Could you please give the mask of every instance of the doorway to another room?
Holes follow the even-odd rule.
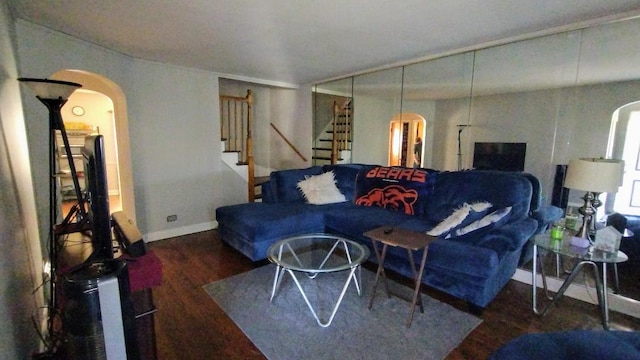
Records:
[[[110,213],[122,210],[122,205],[120,199],[120,186],[114,118],[113,113],[113,103],[109,97],[95,91],[78,89],[70,96],[61,113],[73,155],[74,163],[80,179],[80,186],[84,189],[83,159],[79,151],[84,145],[86,136],[93,135],[102,135],[104,139],[104,150],[109,200]],[[73,183],[70,178],[60,177],[61,214],[64,219],[77,200],[75,194]],[[67,161],[62,151],[58,151],[60,169],[64,172],[69,166]],[[61,145],[56,148],[61,150]]]
[[[426,139],[426,120],[421,115],[413,113],[399,113],[393,117],[390,123],[389,138],[389,147],[388,158],[389,166],[399,166],[421,168],[425,166],[424,139]]]
[[[117,84],[101,75],[81,70],[62,70],[52,75],[51,79],[69,81],[81,84],[82,88],[75,91],[62,109],[62,115],[67,131],[78,134],[78,141],[84,145],[84,136],[95,133],[103,134],[105,141],[105,155],[108,184],[110,213],[121,210],[126,212],[130,219],[135,222],[135,207],[132,174],[126,98],[122,90]],[[67,201],[62,193],[63,206],[60,213],[64,216],[68,210],[67,205],[71,206],[75,203],[72,198]],[[64,185],[60,188],[64,191]],[[80,165],[79,170],[84,168]]]

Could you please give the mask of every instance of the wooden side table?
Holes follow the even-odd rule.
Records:
[[[422,313],[424,313],[424,309],[420,292],[420,288],[429,244],[437,238],[425,233],[399,228],[384,226],[366,232],[363,234],[371,239],[378,264],[374,286],[368,308],[371,309],[376,295],[377,285],[381,277],[388,297],[392,295],[386,281],[386,275],[384,269],[384,262],[388,246],[405,248],[407,250],[408,258],[413,275],[414,285],[413,295],[411,299],[406,299],[396,294],[392,294],[407,301],[411,300],[411,307],[409,316],[406,324],[407,328],[411,326],[413,316],[416,304],[418,304]],[[422,250],[423,252],[418,272],[416,270],[412,251]],[[378,243],[382,243],[382,249],[379,249]]]

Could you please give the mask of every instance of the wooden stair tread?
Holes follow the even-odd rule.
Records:
[[[266,182],[270,180],[270,176],[263,176],[257,177],[258,176],[254,177],[254,184],[257,186],[261,185],[261,184]]]
[[[332,142],[332,139],[318,139],[318,141],[327,142]],[[345,141],[350,142],[353,140],[348,139]],[[340,141],[344,141],[346,140],[342,140]]]
[[[314,156],[313,155],[312,159],[319,160],[324,160],[331,161],[331,157]],[[341,158],[336,159],[339,161],[344,160]]]

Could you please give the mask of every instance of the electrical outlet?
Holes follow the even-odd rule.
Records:
[[[173,222],[177,220],[177,215],[171,215],[167,216],[167,222]]]

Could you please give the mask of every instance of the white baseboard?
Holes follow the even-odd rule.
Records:
[[[640,318],[640,303],[639,301],[608,292],[608,302],[610,311],[614,311],[631,316],[636,318]],[[572,283],[567,289],[564,295],[573,298],[593,304],[597,304],[597,297],[595,288],[587,285]],[[531,285],[532,283],[532,272],[527,270],[517,269],[512,279],[518,281]],[[563,282],[557,278],[547,277],[547,281],[548,289],[555,293],[561,287]],[[537,286],[542,288],[542,277],[538,274]],[[539,301],[544,301],[541,296],[538,296]]]
[[[212,221],[210,222],[202,223],[171,229],[154,232],[145,234],[144,237],[145,242],[149,242],[171,238],[195,233],[215,229],[218,227],[217,221]]]

